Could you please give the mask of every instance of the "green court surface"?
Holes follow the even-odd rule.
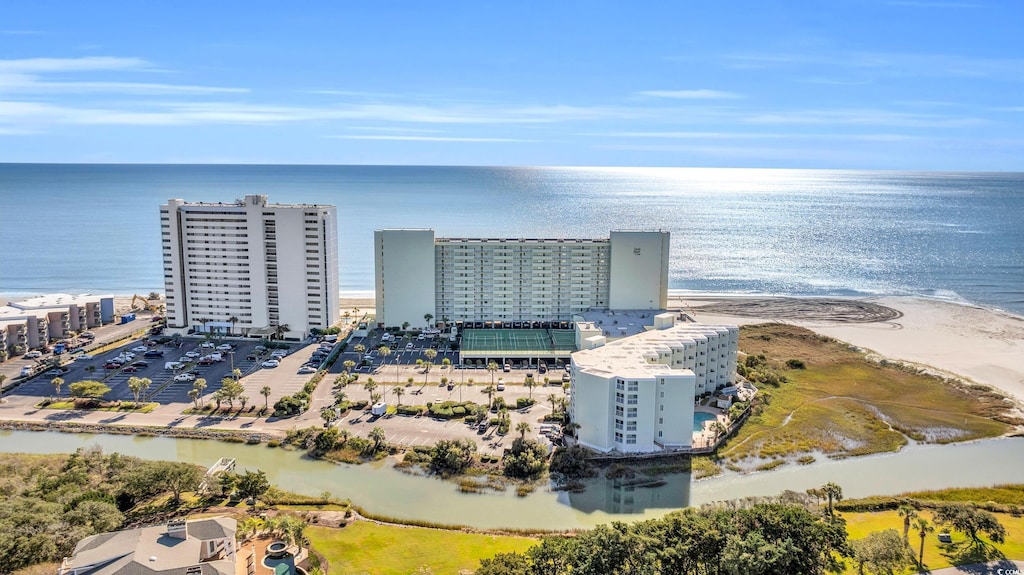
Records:
[[[572,330],[505,329],[504,329],[469,329],[463,331],[461,347],[463,354],[472,354],[476,355],[484,353],[499,355],[503,353],[510,354],[568,354],[575,350],[575,336]]]

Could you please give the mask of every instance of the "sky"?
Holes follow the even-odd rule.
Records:
[[[1017,0],[861,0],[465,1],[224,1],[126,2],[0,2],[0,162],[211,163],[761,167],[863,169],[1024,171],[1024,3]]]

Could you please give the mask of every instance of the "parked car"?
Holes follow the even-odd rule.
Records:
[[[149,366],[149,362],[144,360],[139,360],[132,363],[132,365],[136,367],[147,367]]]
[[[225,343],[217,346],[216,349],[220,351],[231,351],[234,347],[230,344]]]
[[[137,372],[139,368],[133,365],[129,365],[125,367],[124,367],[122,371],[126,373],[132,373]]]
[[[59,377],[63,375],[65,373],[58,369],[52,369],[47,371],[46,371],[44,375],[48,377]]]
[[[148,346],[147,348],[144,344],[139,346],[135,347],[130,350],[135,353],[146,353],[148,350]]]
[[[95,338],[95,334],[91,332],[87,331],[80,334],[79,337],[86,339],[90,339],[90,340]]]
[[[112,361],[105,364],[103,365],[104,369],[112,370],[119,369],[122,365],[123,364],[116,362]]]
[[[406,344],[406,348],[404,348],[408,351],[410,351],[414,349],[414,347],[413,343],[410,342]]]
[[[190,351],[186,353],[185,352],[185,357],[194,359],[199,358],[203,355],[200,352],[196,351]]]
[[[94,357],[93,355],[85,353],[78,355],[75,359],[75,361],[84,361],[93,359]]]
[[[256,354],[248,354],[245,359],[248,361],[256,361],[258,358]]]
[[[298,373],[301,374],[307,374],[314,373],[318,370],[310,366],[303,366],[299,368]]]
[[[506,373],[511,371],[511,364],[509,363],[505,363],[503,366],[503,372],[507,372]]]
[[[152,349],[147,351],[144,354],[145,357],[161,357],[164,355],[164,351]]]
[[[23,366],[21,369],[19,377],[26,377],[31,375],[32,373],[32,367],[30,366]]]
[[[567,383],[571,381],[571,379],[570,374],[567,372],[562,374],[562,381],[563,383]]]
[[[258,345],[253,348],[255,352],[261,352],[266,350],[267,349],[265,346],[261,345]]]
[[[195,375],[191,373],[183,373],[175,376],[173,381],[182,382],[187,382],[195,380]]]
[[[497,391],[504,391],[505,389],[505,385],[504,380],[499,378],[497,382],[497,386],[496,387]]]
[[[26,359],[35,359],[39,358],[43,355],[40,351],[34,350],[26,353],[22,356]]]
[[[197,363],[197,365],[204,366],[212,365],[215,361],[211,358],[207,357],[202,357]]]
[[[265,361],[260,365],[265,368],[275,368],[279,366],[279,362],[276,360],[273,359]]]
[[[211,342],[206,342],[200,343],[200,347],[206,349],[213,349],[216,345]]]

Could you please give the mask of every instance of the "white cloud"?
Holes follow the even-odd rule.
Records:
[[[145,60],[138,58],[108,57],[85,57],[81,58],[35,58],[0,60],[0,72],[9,72],[32,73],[82,71],[145,69],[150,66]]]
[[[820,124],[843,125],[875,125],[899,127],[930,128],[952,128],[973,126],[985,123],[984,119],[942,116],[934,114],[908,113],[869,109],[838,109],[834,110],[804,110],[784,112],[763,113],[747,117],[743,121],[753,124],[775,124],[779,125],[796,124],[816,125]]]
[[[657,98],[676,99],[736,99],[744,97],[736,93],[707,89],[696,89],[694,90],[655,90],[641,91],[637,93],[638,95]]]
[[[775,133],[749,132],[682,132],[642,131],[640,132],[617,132],[582,134],[579,135],[594,136],[643,139],[678,139],[709,140],[838,140],[889,142],[920,140],[920,137],[910,135],[881,133],[877,134],[867,134]]]

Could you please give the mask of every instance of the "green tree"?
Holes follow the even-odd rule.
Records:
[[[4,374],[0,374],[0,401],[3,398],[4,386],[5,383],[8,378],[8,376]]]
[[[430,323],[434,316],[432,314],[428,313],[424,315],[425,322],[427,327],[430,327],[431,323]]]
[[[127,384],[128,388],[133,394],[134,403],[138,404],[140,401],[140,397],[148,388],[152,382],[149,378],[130,377]]]
[[[57,397],[60,397],[61,389],[66,380],[58,376],[51,379],[51,383],[55,389],[55,393]]]
[[[282,324],[274,327],[275,338],[279,340],[283,339],[285,333],[291,332],[289,324]]]
[[[236,316],[233,315],[227,319],[232,324],[232,328],[231,332],[233,335],[236,334],[236,325],[239,320],[240,319]]]
[[[236,379],[231,377],[226,377],[221,380],[221,392],[223,395],[223,399],[228,402],[229,408],[233,409],[234,401],[240,399],[244,392],[244,388],[240,382]]]
[[[498,363],[491,361],[487,363],[486,369],[490,373],[491,377],[491,385],[494,386],[494,379],[495,375],[499,368]]]
[[[915,527],[917,530],[920,541],[918,561],[918,566],[923,569],[924,568],[923,557],[925,539],[928,533],[934,532],[935,529],[927,519],[918,516],[915,521]]]
[[[248,471],[244,474],[238,477],[237,484],[238,491],[241,496],[248,499],[256,500],[269,490],[270,486],[265,473],[260,469],[255,471]]]
[[[172,504],[176,506],[180,505],[182,492],[193,491],[199,488],[204,474],[197,466],[185,463],[160,461],[154,462],[150,478],[160,489],[172,492]]]
[[[188,395],[193,402],[196,410],[200,408],[198,399],[199,395],[198,390],[194,389],[189,390]]]
[[[343,361],[343,366],[346,374],[348,374],[356,367],[356,362],[350,359]]]
[[[387,361],[387,357],[393,353],[390,347],[383,345],[378,348],[378,351],[382,358],[382,365],[385,365]],[[396,380],[395,385],[399,385],[398,364],[396,360]],[[386,389],[384,391],[386,394]]]
[[[392,389],[392,393],[397,397],[397,405],[401,407],[401,398],[405,391],[401,386],[396,386]]]
[[[829,516],[834,516],[834,503],[842,500],[843,496],[841,487],[837,484],[833,482],[829,482],[822,486],[822,489],[827,500],[827,508]]]
[[[531,427],[528,422],[524,421],[520,421],[516,427],[516,431],[520,433],[521,439],[525,439],[525,435],[531,431]]]
[[[269,397],[272,393],[272,390],[270,386],[266,385],[261,388],[260,393],[265,399],[265,406],[264,411],[269,411]]]
[[[987,511],[965,504],[953,504],[942,506],[936,515],[937,520],[970,537],[974,546],[980,546],[985,545],[979,534],[985,534],[993,543],[1004,543],[1006,534],[1006,530],[999,522],[995,515]]]
[[[536,384],[536,383],[532,374],[529,375],[524,378],[524,386],[527,387],[529,394],[528,396],[532,399],[532,392]]]
[[[898,516],[902,517],[903,521],[903,536],[905,544],[909,545],[909,533],[912,521],[918,517],[917,509],[908,504],[903,504],[898,507],[897,512]]]
[[[437,357],[438,353],[437,351],[431,348],[432,349],[426,349],[423,353],[427,360],[425,365],[426,371],[429,371],[433,365],[433,360]]]
[[[429,465],[430,471],[442,476],[457,475],[462,473],[469,468],[473,461],[473,457],[477,449],[476,441],[464,438],[455,440],[444,439],[437,442],[430,450],[431,459]]]
[[[385,443],[386,439],[385,430],[378,426],[373,428],[368,435],[369,439],[373,442],[373,452],[376,453]]]
[[[488,407],[489,409],[493,407],[492,399],[494,394],[497,392],[494,386],[488,386],[480,390],[487,395],[488,401]]]
[[[861,574],[865,565],[870,565],[873,572],[880,575],[892,575],[894,570],[901,569],[909,562],[908,548],[897,530],[893,529],[873,532],[864,538],[851,543],[854,555],[854,561],[858,564],[858,568]]]
[[[100,398],[111,391],[111,388],[101,382],[92,380],[85,380],[70,384],[69,388],[72,396],[80,398]]]
[[[325,426],[329,427],[333,422],[337,420],[338,416],[335,408],[331,407],[325,407],[320,410],[320,417],[325,421]]]
[[[354,349],[355,353],[359,355],[361,359],[366,350],[367,349],[365,345],[361,344],[356,344],[358,345],[355,345],[353,349]]]

